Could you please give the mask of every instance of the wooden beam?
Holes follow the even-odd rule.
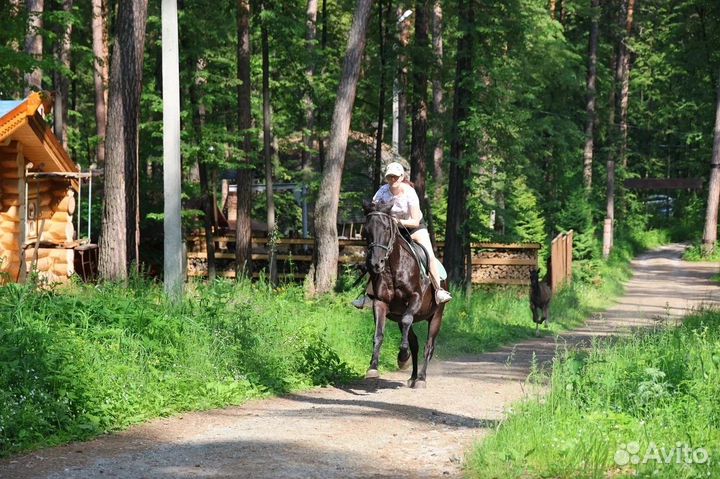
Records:
[[[634,179],[629,179],[624,181],[624,186],[629,189],[644,190],[665,190],[680,189],[701,190],[704,180],[703,178],[636,178]]]
[[[472,258],[472,265],[516,265],[537,266],[537,259],[517,258]]]

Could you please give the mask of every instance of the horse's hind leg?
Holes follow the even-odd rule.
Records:
[[[407,386],[411,388],[415,387],[416,379],[417,381],[418,363],[418,356],[419,346],[418,339],[412,327],[409,332],[409,336],[410,356],[412,360],[412,372],[411,376],[407,382]]]
[[[374,301],[374,305],[373,309],[376,325],[374,339],[374,346],[373,353],[370,365],[366,373],[366,378],[377,378],[380,376],[378,370],[379,357],[381,348],[383,342],[386,319],[388,308],[386,304],[380,301]]]

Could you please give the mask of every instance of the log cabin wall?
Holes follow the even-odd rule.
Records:
[[[25,262],[28,272],[36,271],[39,277],[51,282],[65,282],[74,272],[74,263],[75,229],[73,225],[73,218],[75,210],[75,194],[73,190],[68,188],[67,181],[61,180],[52,180],[39,178],[28,181],[28,211],[34,214],[28,214],[27,239],[28,247],[25,251]]]
[[[0,147],[0,284],[19,281],[21,265],[20,256],[22,229],[22,219],[24,215],[23,200],[21,193],[24,182],[25,162],[22,152],[22,145],[16,142],[11,142]]]

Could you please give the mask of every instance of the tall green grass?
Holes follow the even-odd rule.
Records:
[[[496,433],[483,441],[468,458],[469,477],[488,478],[519,478],[550,477],[567,478],[650,477],[667,478],[720,477],[720,404],[720,312],[707,312],[688,319],[683,326],[664,329],[655,334],[638,335],[609,347],[598,344],[588,351],[567,351],[556,363],[550,379],[551,390],[548,395],[521,404]],[[707,462],[695,463],[709,457]]]
[[[249,398],[282,393],[303,388],[351,380],[364,372],[372,345],[373,322],[349,306],[343,297],[327,297],[317,301],[304,300],[301,287],[270,289],[266,285],[220,281],[210,285],[191,285],[184,303],[176,307],[165,300],[161,285],[136,280],[130,287],[109,284],[98,287],[78,285],[56,291],[36,288],[32,285],[12,285],[0,288],[0,456],[31,448],[85,438],[155,417],[192,409],[203,409],[241,403]],[[385,354],[383,367],[392,368],[394,354]],[[393,332],[389,332],[388,347],[393,347]]]

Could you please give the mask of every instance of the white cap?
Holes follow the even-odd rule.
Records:
[[[400,177],[404,175],[404,168],[400,163],[396,162],[392,162],[387,165],[385,172],[385,177],[390,176],[390,175]]]

